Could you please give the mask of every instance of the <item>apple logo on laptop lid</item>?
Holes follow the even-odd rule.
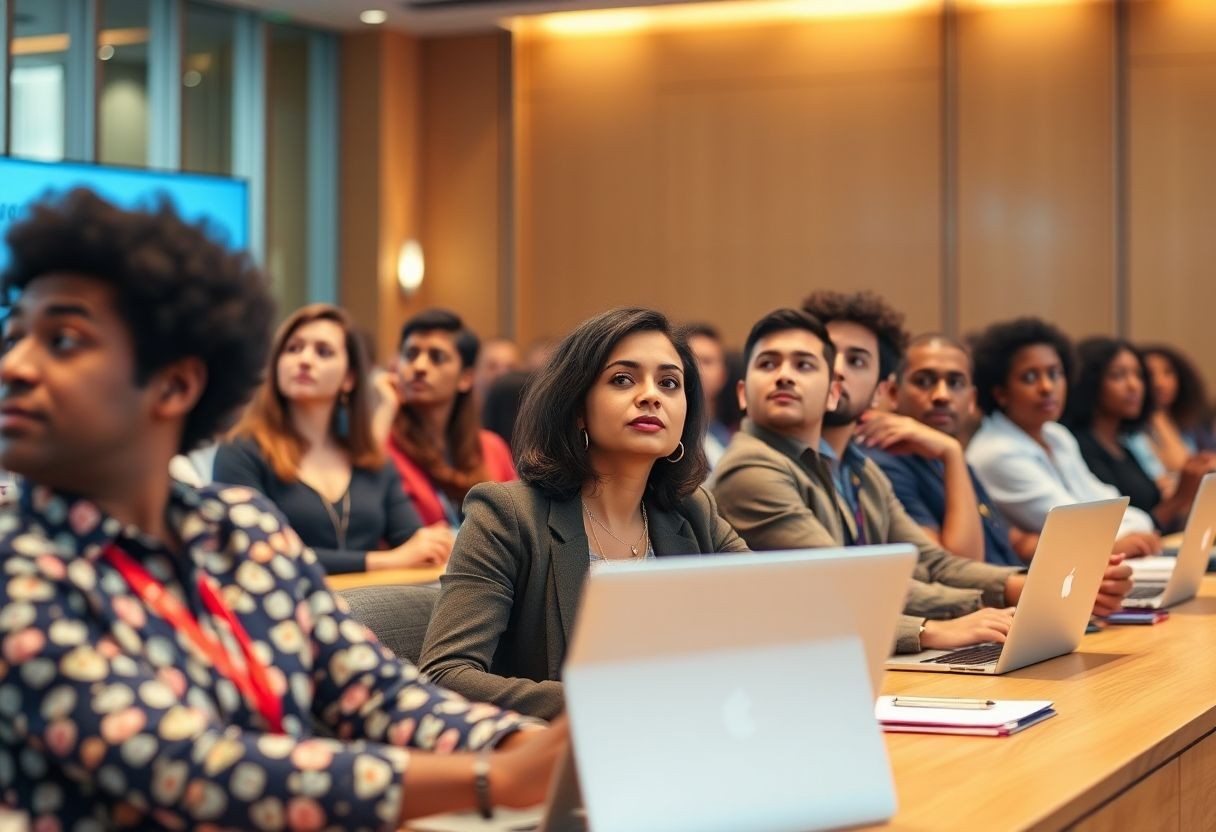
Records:
[[[1068,598],[1071,593],[1076,569],[1075,571],[1075,566],[1066,576],[1063,581],[1061,589],[1061,598],[1063,599]]]

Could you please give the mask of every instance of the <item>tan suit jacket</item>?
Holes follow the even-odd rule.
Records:
[[[732,441],[714,473],[713,490],[722,514],[754,551],[843,546],[856,536],[856,520],[833,484],[827,460],[799,440],[768,431],[748,421]],[[865,540],[870,543],[910,543],[917,547],[919,555],[897,634],[896,652],[919,652],[919,629],[925,618],[943,619],[957,617],[987,606],[1005,606],[1004,588],[1009,576],[1019,569],[982,563],[952,555],[930,539],[904,510],[884,473],[868,458],[860,475],[859,492]]]

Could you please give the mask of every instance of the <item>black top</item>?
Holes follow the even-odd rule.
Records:
[[[343,499],[332,505],[333,517],[326,511],[323,497],[304,482],[286,483],[279,479],[253,440],[241,439],[220,445],[216,455],[213,478],[214,482],[251,487],[263,493],[278,507],[305,544],[313,549],[324,568],[330,573],[366,571],[366,552],[397,546],[409,539],[422,525],[393,464],[389,461],[376,470],[353,467],[349,491],[350,516],[346,532],[345,547],[340,549],[334,518],[342,519]]]
[[[1125,449],[1120,457],[1115,456],[1087,430],[1075,430],[1074,434],[1085,462],[1094,475],[1104,482],[1113,486],[1122,494],[1129,497],[1131,505],[1146,512],[1150,512],[1161,502],[1161,495],[1157,486],[1144,470],[1131,452]]]

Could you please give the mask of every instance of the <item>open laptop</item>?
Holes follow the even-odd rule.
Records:
[[[910,545],[675,558],[607,564],[589,576],[563,675],[574,751],[556,770],[546,806],[531,810],[498,812],[489,822],[468,811],[411,821],[406,828],[420,832],[579,832],[589,827],[596,832],[672,832],[676,830],[793,832],[883,821],[894,813],[896,796],[873,705],[918,552]]]
[[[1074,651],[1082,638],[1128,501],[1127,496],[1115,499],[1055,507],[1048,513],[1005,644],[987,643],[952,651],[934,650],[892,657],[885,662],[888,669],[998,675]]]
[[[660,559],[609,565],[589,578],[563,675],[581,792],[590,828],[598,832],[673,832],[677,830],[793,832],[883,821],[895,811],[895,795],[884,743],[873,715],[873,702],[917,555],[910,545]]]
[[[1176,559],[1162,557],[1128,560],[1135,576],[1135,585],[1122,604],[1126,608],[1140,608],[1159,609],[1189,600],[1196,595],[1208,566],[1213,543],[1216,538],[1216,473],[1210,473],[1203,478],[1196,494]],[[1160,565],[1165,562],[1169,577],[1160,577]]]

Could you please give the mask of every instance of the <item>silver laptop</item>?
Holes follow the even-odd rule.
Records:
[[[1152,577],[1149,570],[1138,569],[1142,560],[1147,567],[1150,560],[1157,564],[1166,558],[1134,559],[1129,561],[1135,574],[1135,585],[1122,604],[1126,608],[1140,608],[1159,609],[1190,600],[1198,591],[1207,568],[1216,532],[1216,473],[1210,473],[1204,477],[1196,494],[1176,560],[1171,558],[1168,578]]]
[[[892,657],[885,662],[888,669],[998,675],[1074,651],[1083,635],[1129,499],[1123,498],[1055,507],[1048,513],[1005,644],[988,643],[952,651],[928,650],[913,654]]]
[[[564,671],[565,694],[583,800],[590,828],[598,832],[737,832],[742,829],[793,832],[883,821],[895,812],[895,795],[885,747],[873,714],[874,698],[917,554],[910,545],[660,559],[607,566],[589,577]]]

